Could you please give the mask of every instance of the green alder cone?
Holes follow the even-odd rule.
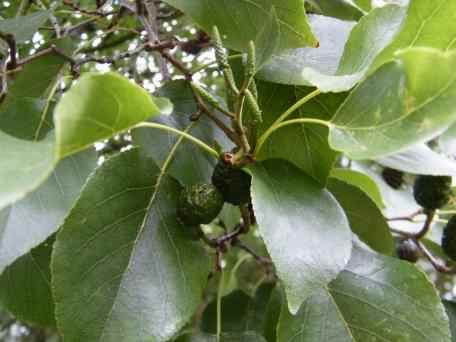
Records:
[[[200,183],[188,186],[183,189],[179,197],[178,214],[179,219],[184,223],[188,225],[192,225],[207,224],[213,221],[218,215],[223,207],[224,201],[222,196],[216,187],[210,184]]]
[[[450,218],[450,219],[444,228],[441,243],[442,248],[449,258],[450,258],[455,261],[456,261],[456,215],[455,215]]]
[[[450,198],[451,192],[451,186],[452,178],[449,176],[439,176],[421,175],[416,178],[413,191],[416,202],[421,206],[426,209],[434,210],[442,207],[447,204]]]
[[[244,204],[250,201],[251,176],[239,168],[229,165],[222,161],[219,161],[215,167],[212,177],[212,183],[221,193],[225,201],[231,204],[236,205]]]
[[[418,248],[412,240],[407,239],[400,242],[397,247],[396,252],[399,259],[411,262],[411,263],[415,263],[419,260],[420,256],[420,253]]]

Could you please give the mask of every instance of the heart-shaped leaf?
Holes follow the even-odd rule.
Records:
[[[179,223],[176,216],[177,200],[182,186],[162,172],[152,160],[142,155],[139,149],[135,148],[109,158],[90,178],[76,204],[70,212],[57,236],[53,254],[53,286],[58,327],[68,342],[117,341],[121,339],[164,342],[172,338],[192,316],[198,305],[209,274],[210,263],[200,242],[190,239],[189,228]]]

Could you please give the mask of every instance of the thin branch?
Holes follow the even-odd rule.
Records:
[[[384,218],[388,221],[404,221],[415,222],[415,218],[420,215],[423,214],[423,209],[418,209],[417,211],[410,214],[410,215],[387,218]]]
[[[414,240],[414,242],[419,249],[422,253],[428,260],[431,264],[438,272],[448,274],[455,274],[456,272],[456,268],[454,267],[449,267],[440,259],[435,257],[425,246],[422,242],[418,240]]]
[[[255,260],[262,264],[271,265],[272,263],[272,261],[268,258],[261,256],[254,251],[253,249],[246,245],[238,239],[233,242],[233,244],[234,246],[239,248],[243,250],[254,257]]]
[[[391,232],[409,238],[413,240],[419,240],[423,238],[428,232],[435,217],[436,213],[434,210],[425,213],[426,215],[426,219],[424,223],[422,228],[417,232],[408,232],[398,229],[390,227]],[[423,213],[423,210],[420,210],[407,216],[388,219],[389,221],[400,220],[405,220],[409,221],[414,222],[413,217]]]
[[[224,122],[217,117],[206,105],[199,95],[197,94],[193,91],[193,95],[197,104],[198,108],[205,114],[206,114],[209,119],[213,121],[215,125],[216,125],[224,132],[227,137],[237,145],[239,146],[240,142],[236,134],[231,129],[226,126]]]
[[[9,49],[9,53],[10,59],[8,63],[7,69],[9,70],[18,68],[17,67],[17,50],[16,41],[13,34],[5,33],[0,32],[0,38],[5,41],[8,45]]]

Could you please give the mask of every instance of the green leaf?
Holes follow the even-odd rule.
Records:
[[[51,11],[38,11],[26,16],[20,16],[15,18],[0,20],[0,32],[14,35],[16,43],[23,43],[28,40],[30,40],[33,36],[44,23],[48,20]]]
[[[390,5],[380,8],[374,9],[354,26],[350,23],[324,17],[316,16],[312,26],[320,40],[320,49],[300,49],[288,51],[275,58],[260,72],[259,77],[265,80],[281,83],[299,85],[312,85],[317,87],[323,92],[342,92],[350,89],[363,79],[374,59],[393,39],[400,30],[406,12],[404,8],[394,5]],[[280,63],[285,64],[285,69]]]
[[[363,12],[358,8],[348,1],[344,0],[309,0],[309,2],[312,6],[317,12],[326,16],[335,17],[344,20],[351,21],[349,20],[357,21],[363,16]]]
[[[394,248],[394,242],[388,225],[382,213],[374,202],[361,190],[357,187],[338,179],[330,178],[328,182],[328,189],[335,197],[344,210],[346,214],[353,232],[364,242],[375,251],[388,255],[392,255]]]
[[[452,301],[450,301],[444,300],[443,303],[444,305],[449,319],[452,339],[453,342],[456,338],[456,303]]]
[[[340,180],[357,187],[370,197],[371,200],[374,201],[378,208],[383,209],[385,206],[379,187],[374,180],[365,174],[354,170],[348,169],[337,168],[332,170],[330,176]]]
[[[320,44],[318,48],[313,48],[307,47],[288,50],[274,56],[260,71],[258,75],[259,78],[270,82],[295,85],[303,85],[308,86],[313,84],[310,80],[317,75],[332,75],[336,73],[341,58],[344,50],[344,46],[355,23],[336,19],[319,15],[309,15],[309,22],[315,35],[318,37]]]
[[[277,16],[277,12],[273,6],[262,28],[258,33],[254,40],[255,48],[255,60],[256,70],[259,70],[264,64],[267,61],[280,49],[281,35],[281,29],[279,19]]]
[[[255,164],[250,170],[252,174],[252,201],[259,228],[259,232],[277,269],[278,276],[282,280],[287,295],[288,305],[291,312],[296,313],[303,302],[314,293],[327,286],[345,266],[349,259],[351,248],[351,235],[350,228],[342,208],[327,190],[322,189],[318,184],[300,170],[285,161],[277,160],[270,160],[262,163]]]
[[[187,140],[183,140],[174,134],[149,128],[139,128],[132,131],[133,143],[141,147],[146,155],[153,159],[158,165],[162,165],[169,155],[176,143],[180,141],[178,148],[175,152],[168,173],[183,184],[187,185],[202,182],[210,182],[213,170],[217,160],[202,152],[200,148]],[[186,82],[182,80],[168,82],[160,89],[158,96],[168,97],[174,104],[174,112],[170,115],[162,115],[152,120],[154,121],[180,130],[184,130],[208,144],[212,145],[216,142],[226,151],[230,150],[233,146],[224,134],[205,116],[200,117],[198,121],[192,122],[190,119],[191,114],[196,112],[197,108],[190,88]]]
[[[350,157],[354,159],[376,158],[404,150],[415,144],[429,140],[448,128],[456,119],[454,100],[456,93],[456,80],[452,71],[456,65],[456,52],[450,52],[444,53],[434,49],[418,48],[412,48],[399,53],[397,61],[388,63],[381,67],[354,90],[339,109],[331,122],[330,137],[330,145],[337,150],[343,151]]]
[[[337,74],[340,75],[354,75],[358,74],[362,78],[370,67],[376,56],[388,46],[401,30],[403,22],[405,21],[407,8],[394,5],[389,5],[383,7],[374,9],[366,16],[362,18],[352,31],[344,49],[344,53],[341,59]]]
[[[87,151],[67,158],[60,162],[55,170],[46,170],[48,179],[26,197],[4,209],[0,213],[4,217],[0,222],[0,272],[18,258],[43,242],[59,228],[68,212],[74,203],[89,174],[96,167],[96,158],[95,151]],[[19,165],[15,165],[11,170],[12,180],[0,178],[6,182],[6,186],[14,180],[21,181],[27,181],[32,178],[29,174],[24,174],[23,178],[19,176],[19,170],[29,168],[32,161],[23,162]],[[27,152],[21,151],[21,155],[27,156]],[[38,153],[37,159],[45,157]],[[30,167],[29,172],[34,172]],[[29,151],[34,147],[30,146]]]
[[[306,301],[297,315],[292,317],[284,306],[278,326],[278,342],[297,340],[304,342],[348,342],[383,341],[450,342],[451,340],[447,317],[438,295],[425,274],[412,265],[392,258],[378,255],[356,248],[353,252],[352,259],[347,267],[327,289],[323,289]]]
[[[18,259],[11,265],[7,268],[0,278],[0,300],[6,309],[10,312],[18,319],[24,322],[35,323],[44,326],[55,326],[54,308],[54,304],[50,287],[51,279],[50,265],[53,239],[50,239],[32,250]]]
[[[45,181],[53,169],[55,164],[54,149],[54,135],[50,133],[44,140],[37,142],[17,139],[0,131],[0,159],[1,163],[0,172],[0,186],[2,190],[0,193],[0,209],[16,201],[21,199],[38,187],[41,183]]]
[[[445,175],[456,176],[456,163],[454,160],[434,151],[424,144],[418,144],[405,151],[375,160],[381,165],[406,172],[406,173],[426,175]]]
[[[372,68],[374,69],[380,65],[392,59],[397,51],[407,48],[414,47],[424,47],[437,48],[443,50],[450,50],[455,47],[456,29],[456,21],[448,17],[449,13],[456,13],[456,2],[445,0],[438,0],[430,2],[426,0],[410,0],[407,12],[407,16],[399,34],[395,38],[389,46],[376,58]]]
[[[310,124],[304,125],[290,125],[277,130],[265,143],[258,157],[259,160],[274,158],[286,159],[300,168],[319,182],[324,185],[337,157],[337,152],[331,149],[328,143],[328,131],[326,127]],[[270,127],[280,114],[286,110],[297,101],[309,93],[309,88],[299,88],[262,82],[258,84],[260,105],[263,110],[263,123],[259,129],[260,134]],[[345,98],[345,94],[322,94],[308,102],[293,114],[290,118],[312,117],[329,121]]]
[[[265,339],[260,335],[254,332],[246,332],[244,333],[225,333],[220,336],[221,337],[220,342],[265,342]],[[218,341],[215,335],[206,334],[200,333],[192,335],[186,335],[179,338],[176,342],[216,342]]]
[[[217,0],[194,0],[190,1],[184,0],[165,0],[165,2],[187,14],[200,26],[207,32],[212,32],[212,27],[217,26],[223,36],[226,47],[239,51],[247,51],[249,41],[254,41],[258,34],[263,28],[269,17],[271,8],[275,8],[280,25],[280,50],[305,46],[317,46],[317,41],[313,35],[307,21],[304,6],[304,0],[290,0],[285,3],[281,0],[233,0],[221,2]]]
[[[243,291],[239,290],[233,292],[227,296],[223,297],[221,306],[222,311],[223,332],[237,332],[242,333],[248,331],[255,331],[260,334],[264,333],[266,326],[266,318],[267,308],[271,294],[274,288],[273,284],[266,284],[258,288],[253,298],[245,294]],[[216,301],[213,301],[206,309],[203,315],[201,329],[205,332],[215,334],[217,330],[217,312]]]
[[[372,0],[353,0],[354,3],[360,8],[366,12],[370,11],[372,8]]]
[[[190,227],[182,226],[176,218],[176,206],[181,187],[176,181],[164,174],[151,159],[143,157],[139,149],[135,148],[109,158],[89,179],[79,199],[67,217],[57,236],[53,254],[53,286],[58,327],[68,342],[116,341],[121,340],[165,342],[174,336],[192,316],[198,306],[209,274],[210,264],[201,243],[191,240],[188,233]]]
[[[101,74],[97,73],[86,73],[78,81],[62,98],[55,109],[55,118],[57,149],[57,156],[63,157],[88,147],[97,141],[111,137],[117,133],[124,131],[145,120],[152,116],[159,114],[161,110],[148,93],[142,88],[116,73]]]
[[[6,97],[0,108],[0,129],[9,134],[21,139],[34,140],[40,140],[45,137],[53,127],[52,116],[52,112],[48,97],[49,89],[53,87],[66,61],[65,59],[57,55],[49,54],[24,65],[22,70],[16,74],[14,80],[8,82],[8,92]],[[73,51],[71,39],[69,37],[51,42],[66,53],[69,54]]]

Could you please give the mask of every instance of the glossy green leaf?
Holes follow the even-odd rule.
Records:
[[[455,103],[456,93],[456,81],[452,71],[456,65],[456,53],[452,52],[444,53],[434,49],[418,48],[411,48],[398,54],[398,60],[384,65],[355,89],[340,108],[331,122],[330,137],[330,143],[333,148],[344,152],[354,159],[376,158],[404,150],[413,145],[431,139],[449,127],[456,119]]]
[[[184,0],[166,0],[164,1],[187,14],[199,25],[208,32],[212,32],[212,27],[217,25],[223,37],[227,47],[239,51],[246,51],[248,46],[248,41],[254,41],[258,34],[263,28],[268,19],[271,8],[274,7],[280,22],[280,31],[281,35],[280,44],[280,50],[305,46],[315,46],[317,42],[311,31],[307,21],[304,6],[304,0],[292,0],[285,3],[281,0],[253,0],[249,1],[241,0],[233,0],[221,2],[217,0],[194,0],[190,1]]]
[[[393,58],[396,52],[402,49],[413,47],[424,47],[437,48],[443,50],[452,50],[456,45],[456,19],[455,15],[456,11],[456,2],[447,0],[436,0],[431,2],[426,0],[411,0],[407,10],[407,16],[399,34],[395,38],[389,46],[385,49],[378,56],[373,64],[373,69]]]
[[[158,105],[144,89],[116,73],[86,73],[78,81],[62,98],[55,109],[55,118],[57,149],[57,155],[61,157],[71,154],[88,147],[97,141],[111,137],[117,133],[124,131],[154,115],[158,115],[161,110]]]
[[[344,210],[346,214],[353,232],[364,242],[375,251],[388,255],[392,255],[394,248],[394,242],[388,225],[382,213],[375,203],[361,190],[355,186],[340,180],[331,177],[328,182],[328,189],[335,197]]]
[[[203,151],[197,146],[187,140],[183,140],[174,134],[150,128],[141,128],[133,130],[132,134],[134,144],[140,146],[148,156],[154,160],[158,165],[162,165],[174,147],[178,143],[175,153],[169,168],[169,174],[178,180],[183,184],[192,184],[200,182],[210,182],[212,172],[217,160]],[[197,111],[196,105],[190,88],[185,81],[180,80],[167,83],[164,87],[160,89],[158,95],[168,98],[175,104],[173,113],[170,115],[161,115],[152,121],[182,130],[200,139],[209,145],[214,145],[215,141],[226,151],[230,150],[233,146],[224,134],[205,116],[200,117],[199,121],[193,122],[190,120],[190,116]]]
[[[266,326],[266,320],[267,308],[271,294],[275,286],[270,284],[266,284],[258,288],[253,298],[247,295],[240,290],[235,291],[222,299],[222,306],[223,332],[237,332],[242,333],[248,331],[257,331],[260,335],[264,333]],[[216,301],[213,301],[205,310],[202,320],[202,331],[209,333],[215,334],[217,325]]]
[[[406,173],[428,175],[447,175],[456,176],[456,162],[442,154],[436,152],[424,144],[418,144],[407,150],[402,152],[381,158],[375,160],[381,165],[406,172]]]
[[[0,300],[6,309],[10,312],[18,319],[24,322],[34,323],[44,326],[55,326],[54,308],[54,304],[51,291],[51,277],[50,266],[53,238],[49,240],[40,245],[18,259],[11,265],[7,268],[0,278]]]
[[[303,125],[290,125],[277,130],[265,143],[258,157],[259,160],[274,158],[280,158],[288,160],[303,170],[319,182],[324,185],[337,156],[337,152],[331,149],[327,141],[328,131],[326,127],[310,124]],[[259,130],[260,134],[271,126],[281,113],[285,111],[297,101],[309,93],[309,89],[262,82],[258,84],[259,94],[259,102],[263,112],[263,122]],[[313,99],[294,113],[290,118],[312,117],[327,120],[331,118],[345,98],[345,94],[323,94]]]
[[[182,226],[176,219],[176,204],[181,187],[175,180],[163,174],[151,159],[143,157],[138,148],[134,148],[110,158],[90,177],[78,201],[70,212],[57,236],[53,254],[53,286],[58,327],[68,342],[79,342],[132,340],[161,342],[167,341],[187,323],[197,308],[210,271],[210,262],[200,242],[191,240],[187,231],[189,227]]]
[[[316,20],[312,21],[313,27],[320,41],[320,49],[301,49],[286,51],[283,55],[272,59],[260,73],[259,77],[265,80],[281,83],[299,85],[312,85],[317,87],[323,92],[342,92],[350,89],[363,79],[374,59],[393,39],[399,31],[406,14],[405,8],[394,5],[390,5],[380,8],[374,9],[354,26],[353,24],[334,19],[316,16]],[[287,68],[280,67],[278,62],[286,63]]]
[[[379,187],[374,180],[367,175],[357,171],[348,169],[337,168],[332,170],[330,176],[340,180],[357,187],[370,197],[380,209],[384,208],[385,206]]]
[[[281,37],[281,28],[279,20],[275,7],[272,7],[270,12],[264,23],[262,28],[257,34],[254,41],[255,49],[255,62],[256,70],[258,70],[280,49]]]
[[[350,256],[351,246],[351,234],[348,222],[343,210],[334,198],[328,191],[323,189],[313,180],[294,166],[283,160],[270,160],[255,165],[250,168],[253,177],[252,182],[252,201],[259,228],[259,232],[277,269],[277,274],[282,281],[287,295],[288,305],[292,313],[296,313],[303,302],[314,293],[327,286],[345,266]]]
[[[59,228],[68,212],[73,205],[90,172],[96,167],[96,160],[95,151],[86,151],[64,159],[59,163],[55,170],[51,170],[46,174],[50,177],[35,190],[23,199],[10,205],[1,211],[4,219],[0,221],[0,272],[18,258],[43,242]],[[30,175],[24,173],[24,178],[19,178],[19,170],[30,166],[22,163],[11,170],[12,179],[23,180],[31,179]],[[22,155],[26,155],[25,151],[21,151]],[[38,158],[43,156],[38,154]],[[33,172],[33,168],[28,171]]]
[[[54,148],[54,134],[50,133],[44,140],[37,142],[17,139],[0,131],[0,159],[1,163],[0,172],[0,185],[2,190],[0,193],[0,209],[16,201],[21,199],[38,187],[41,183],[45,181],[52,171],[55,165]]]
[[[0,32],[14,35],[16,43],[23,43],[28,40],[30,40],[33,36],[44,23],[48,20],[51,11],[38,11],[29,15],[6,19],[0,21]]]
[[[400,31],[407,14],[406,8],[395,5],[390,5],[375,9],[359,21],[352,31],[345,47],[343,56],[342,56],[338,70],[338,75],[364,75],[371,65],[377,55],[387,47]]]
[[[326,16],[338,18],[344,20],[351,20],[355,21],[359,20],[363,16],[363,12],[352,3],[350,1],[342,0],[310,0],[308,1],[311,5],[313,10],[317,12]]]
[[[261,70],[258,75],[259,78],[270,82],[285,84],[300,85],[312,85],[312,80],[320,75],[322,76],[335,74],[338,68],[339,62],[344,50],[344,46],[355,23],[356,22],[344,21],[320,15],[309,15],[309,22],[313,31],[318,38],[320,43],[318,48],[313,48],[307,47],[286,50],[274,56]]]
[[[438,295],[424,273],[411,264],[392,258],[378,255],[356,248],[353,252],[352,258],[346,269],[329,286],[308,299],[296,316],[290,315],[284,306],[278,328],[278,342],[297,340],[304,342],[364,342],[368,341],[421,342],[429,341],[438,342],[451,342],[448,320]]]

